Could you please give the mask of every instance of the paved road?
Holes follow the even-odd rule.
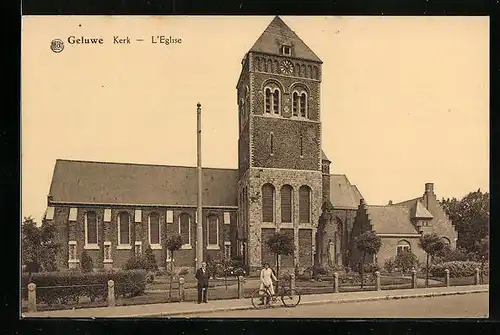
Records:
[[[339,304],[301,305],[294,308],[277,307],[264,310],[252,310],[217,312],[207,314],[187,316],[184,317],[205,318],[276,318],[280,317],[287,318],[294,318],[299,317],[310,318],[392,318],[453,318],[457,317],[478,318],[488,317],[488,307],[489,309],[488,293],[474,293],[472,294],[446,296],[426,298],[418,298],[395,300],[385,300],[368,302],[348,303]]]

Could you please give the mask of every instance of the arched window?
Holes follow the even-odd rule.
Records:
[[[269,184],[265,184],[262,188],[262,218],[263,222],[274,222],[274,196],[275,190],[273,185]]]
[[[280,113],[280,90],[276,87],[270,88],[272,87],[266,87],[265,90],[265,113],[269,113],[269,115],[272,111],[275,115]]]
[[[275,114],[279,114],[280,96],[280,91],[277,89],[275,89],[273,95],[273,110]]]
[[[148,234],[149,244],[152,245],[160,245],[160,218],[158,214],[157,213],[153,213],[149,215],[148,222]]]
[[[309,187],[304,185],[299,188],[299,222],[302,223],[309,223],[311,222],[311,218],[310,193],[310,189]]]
[[[300,97],[300,109],[301,117],[307,117],[307,98],[306,93],[303,92]]]
[[[97,216],[95,212],[91,211],[90,211],[86,213],[85,218],[85,243],[87,246],[92,245],[97,245],[98,241],[98,233]]]
[[[314,79],[319,79],[319,73],[318,68],[316,65],[314,68]]]
[[[291,223],[292,221],[292,198],[293,190],[291,186],[289,185],[284,185],[281,189],[281,222],[287,223]]]
[[[409,242],[405,240],[399,240],[397,244],[397,255],[398,255],[403,252],[407,252],[411,251],[411,246]]]
[[[184,247],[185,246],[191,246],[191,219],[189,215],[190,214],[184,213],[179,216],[179,234],[181,235]]]
[[[299,110],[300,112],[300,117],[302,117],[307,118],[308,116],[307,95],[307,93],[303,90],[298,89],[300,90],[298,91],[294,91],[292,97],[292,108],[293,116],[299,116]]]
[[[118,231],[118,240],[120,245],[130,245],[130,215],[126,212],[122,212],[119,214],[118,221],[119,228]]]
[[[209,215],[207,219],[207,243],[208,247],[219,247],[219,234],[218,219],[217,215]]]
[[[298,116],[299,102],[299,94],[297,92],[293,92],[292,102],[292,106],[293,116]]]

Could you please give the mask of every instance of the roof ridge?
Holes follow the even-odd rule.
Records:
[[[120,162],[116,162],[94,161],[87,160],[65,159],[61,159],[57,158],[55,163],[62,162],[85,163],[97,164],[118,165],[128,165],[141,166],[164,167],[168,167],[187,168],[191,168],[196,169],[196,166],[174,165],[157,164],[147,163],[138,163]],[[202,170],[232,170],[237,171],[237,168],[229,168],[209,167],[202,167]]]

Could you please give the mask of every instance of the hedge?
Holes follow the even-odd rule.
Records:
[[[129,271],[103,272],[95,272],[87,273],[70,271],[60,272],[33,273],[31,281],[38,287],[36,288],[37,301],[51,305],[55,303],[67,304],[68,303],[77,303],[79,298],[83,296],[87,296],[93,301],[97,299],[105,300],[107,297],[108,283],[109,279],[114,281],[115,296],[136,296],[144,293],[146,285],[146,270],[131,270]],[[29,278],[28,274],[23,274],[21,279],[22,289],[22,297],[27,300],[27,287],[29,283]]]
[[[481,269],[481,262],[465,261],[453,261],[449,262],[445,262],[433,265],[430,268],[430,272],[432,276],[437,277],[445,277],[445,269],[449,269],[449,274],[451,278],[462,277],[470,277],[475,275],[475,268]],[[488,263],[485,263],[483,269],[483,275],[489,275],[489,267]]]

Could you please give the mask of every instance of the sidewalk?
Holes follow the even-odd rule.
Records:
[[[189,302],[158,304],[94,308],[26,313],[21,314],[23,318],[34,318],[38,317],[47,318],[116,318],[168,316],[177,317],[184,315],[201,314],[219,311],[241,310],[252,309],[253,307],[249,298],[243,299],[218,300],[199,305],[193,302]],[[309,304],[343,303],[365,301],[427,297],[449,295],[489,292],[489,285],[470,285],[468,286],[442,287],[377,291],[354,292],[330,294],[323,294],[303,295],[299,306]]]

